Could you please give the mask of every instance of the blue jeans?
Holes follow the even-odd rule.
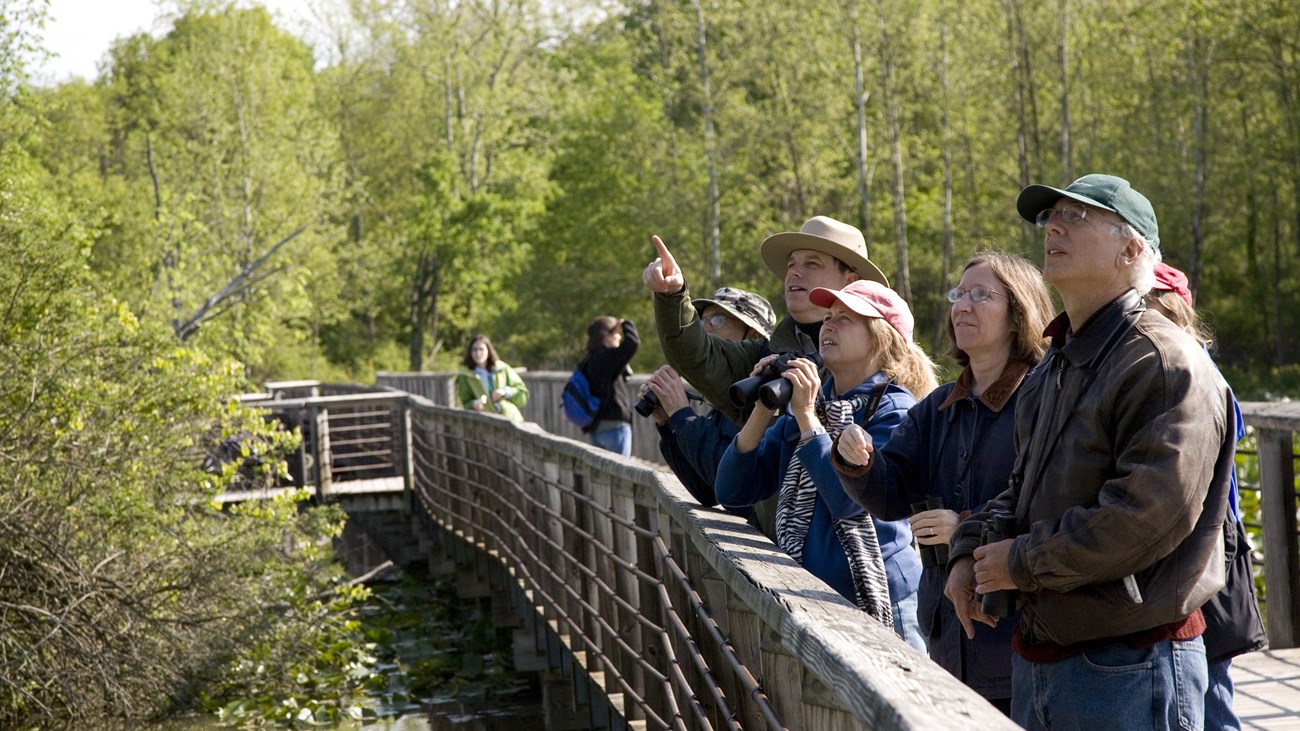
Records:
[[[1209,686],[1205,698],[1205,731],[1241,731],[1241,723],[1233,708],[1234,687],[1230,672],[1232,660],[1230,659],[1209,665]]]
[[[1138,650],[1119,642],[1054,663],[1034,664],[1014,654],[1012,660],[1012,720],[1029,730],[1130,731],[1157,729],[1203,729],[1208,674],[1203,641],[1199,639],[1161,642]]]
[[[625,457],[631,455],[631,424],[622,421],[617,427],[601,429],[591,433],[589,437],[592,444],[603,449],[620,454]]]
[[[895,631],[905,642],[928,656],[928,645],[919,625],[917,616],[919,591],[912,594],[896,603],[891,602],[893,625]]]

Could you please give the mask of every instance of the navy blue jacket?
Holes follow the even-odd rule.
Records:
[[[800,447],[800,430],[794,417],[787,412],[768,428],[756,450],[742,454],[736,451],[733,441],[722,461],[715,487],[718,498],[724,506],[735,507],[750,505],[778,493],[789,462],[797,450],[818,491],[812,522],[805,543],[802,565],[853,603],[856,595],[846,555],[835,531],[833,520],[862,514],[863,508],[849,500],[840,486],[830,462],[831,438],[825,434],[818,435]],[[912,536],[907,520],[885,521],[873,513],[873,519],[887,574],[891,602],[896,604],[917,592],[921,573],[920,557],[911,547]],[[865,413],[859,412],[854,417],[878,443],[884,443],[915,401],[908,389],[892,384],[887,388],[874,415],[864,424]],[[868,394],[886,377],[878,373],[865,383],[845,394],[841,398]],[[824,395],[832,396],[829,383],[824,386]]]
[[[959,382],[945,384],[914,406],[883,447],[877,442],[870,470],[851,469],[836,456],[834,462],[844,490],[855,502],[882,519],[898,519],[909,515],[911,504],[933,496],[942,499],[944,508],[960,513],[977,511],[989,500],[1005,490],[1014,462],[1015,403],[1028,366],[1011,362],[1003,376],[978,399],[968,393],[969,374],[964,373]],[[982,696],[993,700],[1011,697],[1011,634],[1017,618],[1003,618],[995,629],[975,622],[975,639],[968,641],[944,592],[946,569],[942,567],[925,568],[919,595],[918,619],[922,632],[928,637],[931,658]]]
[[[680,409],[670,416],[667,425],[656,425],[661,438],[659,445],[660,451],[666,462],[691,495],[703,506],[712,507],[719,504],[714,489],[719,464],[727,448],[741,428],[715,408],[702,416],[688,407]],[[728,510],[747,518],[753,511],[748,508],[736,508]]]

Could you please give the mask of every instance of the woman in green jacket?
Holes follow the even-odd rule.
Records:
[[[475,335],[469,343],[462,361],[464,368],[456,377],[456,394],[464,408],[502,415],[514,421],[524,421],[520,409],[527,403],[529,392],[523,380],[511,366],[500,360],[490,340],[485,335]]]

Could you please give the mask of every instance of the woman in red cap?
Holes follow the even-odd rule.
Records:
[[[1225,553],[1228,561],[1225,586],[1201,610],[1207,625],[1203,635],[1209,673],[1209,682],[1205,699],[1205,728],[1225,731],[1238,730],[1242,727],[1233,707],[1234,688],[1230,673],[1232,657],[1264,648],[1267,643],[1254,589],[1249,544],[1241,518],[1235,470],[1230,477],[1227,522],[1225,529]],[[1154,268],[1156,283],[1145,299],[1148,308],[1158,311],[1209,350],[1212,334],[1196,312],[1187,276],[1181,271],[1160,261]],[[1245,435],[1239,408],[1234,395],[1238,441]]]
[[[860,423],[883,444],[914,402],[937,386],[932,362],[912,340],[913,316],[900,295],[877,281],[857,280],[838,290],[815,288],[809,292],[810,301],[829,310],[820,329],[819,353],[830,378],[823,382],[817,366],[810,358],[794,358],[780,377],[791,384],[789,403],[776,410],[757,404],[722,459],[715,488],[718,499],[727,508],[742,508],[777,494],[776,543],[802,565],[870,615],[895,630],[905,641],[923,651],[925,646],[916,623],[916,595],[921,573],[919,557],[910,549],[911,533],[905,520],[879,521],[846,496],[829,461],[833,440],[845,427]],[[780,356],[771,355],[759,360],[752,373],[757,377]]]

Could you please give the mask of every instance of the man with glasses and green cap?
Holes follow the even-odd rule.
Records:
[[[946,592],[969,636],[974,622],[997,623],[981,609],[980,596],[1014,590],[1022,615],[1013,637],[1012,718],[1027,729],[1102,729],[1201,728],[1207,679],[1201,607],[1224,583],[1223,527],[1233,454],[1235,422],[1229,389],[1200,345],[1158,313],[1145,309],[1142,296],[1153,286],[1160,241],[1156,215],[1148,199],[1119,177],[1093,174],[1060,189],[1036,184],[1020,192],[1016,210],[1044,231],[1044,277],[1059,292],[1065,309],[1046,330],[1053,344],[1030,382],[1024,386],[1016,412],[1016,457],[1008,489],[961,525],[953,540]],[[1013,514],[1011,539],[981,541],[981,533],[997,507]]]

